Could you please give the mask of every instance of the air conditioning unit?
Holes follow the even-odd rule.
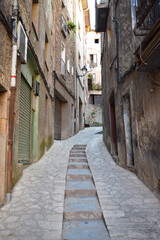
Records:
[[[27,49],[28,39],[25,31],[23,27],[23,26],[19,20],[17,30],[17,45],[19,56],[20,54],[21,63],[26,63],[27,61]]]

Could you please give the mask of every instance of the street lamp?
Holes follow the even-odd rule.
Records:
[[[78,74],[78,72],[76,72],[76,76],[79,78],[80,77],[84,77],[87,73],[87,68],[84,66],[81,70],[83,74],[81,75]]]

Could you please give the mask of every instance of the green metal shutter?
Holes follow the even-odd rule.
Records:
[[[19,138],[18,157],[18,162],[27,163],[30,161],[30,131],[31,113],[31,89],[29,85],[22,75],[21,79],[20,92],[20,101],[19,120]]]

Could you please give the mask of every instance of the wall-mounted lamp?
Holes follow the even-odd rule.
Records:
[[[83,74],[81,75],[78,74],[78,72],[76,72],[76,76],[79,78],[80,77],[84,77],[87,73],[87,68],[84,66],[81,70]]]

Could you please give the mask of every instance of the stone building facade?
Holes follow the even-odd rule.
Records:
[[[71,136],[79,130],[79,121],[76,117],[77,98],[76,71],[76,65],[75,61],[76,51],[76,37],[67,25],[68,20],[75,22],[73,13],[75,6],[73,0],[15,0],[7,1],[2,0],[0,3],[0,98],[0,153],[1,157],[0,162],[0,203],[5,201],[6,195],[9,200],[11,196],[11,190],[22,174],[24,166],[28,165],[42,157],[52,144],[55,139],[65,139]],[[83,10],[81,13],[84,23],[86,14]],[[82,1],[78,2],[82,7]],[[82,32],[85,33],[85,25]],[[82,94],[85,93],[83,88]],[[83,41],[82,47],[85,45]],[[84,54],[81,58],[84,59]]]
[[[77,28],[77,32],[75,42],[75,50],[76,48],[75,54],[76,74],[75,82],[76,96],[75,102],[76,106],[74,116],[75,114],[75,132],[78,132],[79,130],[84,128],[85,124],[85,115],[86,95],[87,91],[86,87],[87,75],[83,77],[82,71],[81,71],[84,66],[86,67],[87,65],[87,54],[86,56],[87,48],[87,34],[88,28],[90,25],[90,16],[89,9],[88,0],[78,0],[74,1],[74,20],[76,24]]]
[[[75,54],[74,43],[74,37],[72,33],[69,29],[67,23],[69,21],[73,21],[73,1],[54,1],[54,20],[53,24],[54,28],[54,50],[53,57],[54,67],[55,89],[55,119],[54,123],[55,135],[55,139],[66,139],[74,134],[74,119],[75,97],[75,88],[74,81],[75,75],[74,73],[75,69],[74,58]]]
[[[53,4],[51,0],[47,1],[48,8],[46,8],[46,1],[41,0],[17,1],[1,1],[0,4],[0,87],[0,107],[1,111],[0,122],[0,147],[0,152],[1,156],[0,165],[0,201],[4,202],[7,193],[8,198],[10,198],[11,190],[22,174],[23,166],[30,164],[34,161],[39,159],[50,146],[53,142],[54,137],[53,120],[54,113],[53,90],[53,65],[52,54],[53,48],[52,16]]]
[[[87,87],[88,88],[87,101],[85,112],[85,125],[88,126],[101,126],[102,124],[102,94],[101,73],[101,48],[100,33],[96,33],[94,30],[90,30],[87,34],[87,69],[89,70],[87,78],[88,82]]]
[[[132,1],[128,0],[116,1],[111,0],[109,1],[98,1],[96,11],[96,27],[98,32],[102,32],[102,71],[103,93],[103,121],[104,141],[118,164],[136,173],[141,180],[153,191],[159,196],[160,190],[160,147],[159,149],[160,141],[159,135],[160,131],[159,117],[160,115],[160,108],[158,98],[160,91],[160,85],[159,81],[160,77],[159,36],[160,16],[159,1]]]
[[[78,130],[84,128],[84,109],[85,105],[84,98],[84,86],[82,81],[81,83],[81,79],[77,78],[77,69],[82,68],[85,61],[84,60],[85,56],[84,51],[84,38],[86,30],[85,27],[85,14],[83,6],[88,1],[61,0],[63,1],[54,1],[54,27],[55,25],[54,34],[54,50],[53,57],[54,67],[55,89],[55,120],[54,124],[55,134],[55,139],[65,139],[80,131]],[[74,22],[76,26],[76,34],[68,28],[68,22]],[[80,65],[79,64],[79,52],[81,52],[81,56]],[[80,19],[78,23],[78,19]]]

